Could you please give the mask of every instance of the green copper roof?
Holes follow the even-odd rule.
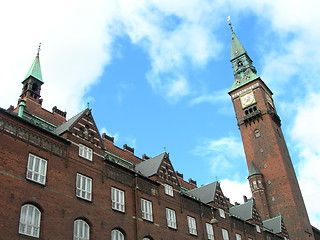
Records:
[[[231,51],[231,59],[230,59],[231,61],[239,56],[243,55],[243,54],[247,53],[246,51],[238,39],[232,28],[231,27],[232,34]]]
[[[245,85],[250,82],[251,82],[256,79],[260,77],[259,76],[252,72],[250,72],[244,76],[242,77],[244,78],[240,78],[236,79],[235,80],[229,90],[229,93]]]
[[[230,59],[234,73],[234,81],[230,89],[229,88],[229,93],[259,78],[260,77],[256,74],[257,72],[255,68],[252,63],[252,61],[248,55],[248,54],[240,42],[233,30],[231,23],[229,22],[230,27],[232,36],[231,45],[231,59]]]
[[[250,167],[249,173],[249,177],[253,175],[259,174],[260,176],[261,174],[261,173],[252,160]]]
[[[39,54],[36,55],[38,56],[36,56],[34,61],[33,61],[32,65],[29,70],[27,74],[24,79],[25,80],[29,77],[31,76],[43,83],[41,70],[39,58]]]

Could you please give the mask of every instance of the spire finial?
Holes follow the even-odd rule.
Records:
[[[37,56],[39,56],[39,52],[41,51],[41,43],[40,41],[39,46],[37,50]]]
[[[90,108],[90,102],[88,100],[87,104],[87,108]]]
[[[166,147],[164,147],[164,153],[168,152],[166,151]]]
[[[227,21],[230,27],[232,33],[234,33],[231,21],[230,20],[230,16],[228,16]]]

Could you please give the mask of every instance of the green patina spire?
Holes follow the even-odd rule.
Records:
[[[244,48],[237,37],[233,29],[232,25],[230,21],[229,22],[230,18],[228,18],[228,23],[230,27],[232,36],[231,45],[231,57],[230,59],[234,73],[234,81],[230,89],[229,88],[229,93],[245,85],[250,82],[260,77],[256,74],[257,72],[255,68],[252,63],[252,61],[248,55],[247,51]]]
[[[246,50],[244,48],[237,37],[233,30],[233,28],[231,22],[227,23],[229,24],[231,31],[232,35],[231,50],[231,57],[230,61],[231,61],[236,58],[244,54],[247,54]]]
[[[27,74],[24,79],[25,80],[31,76],[43,83],[41,70],[39,56],[40,48],[41,44],[40,42],[38,50],[37,55],[30,68]]]

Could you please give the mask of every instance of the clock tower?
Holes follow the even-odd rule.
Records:
[[[314,238],[308,216],[297,179],[281,128],[281,121],[274,104],[271,91],[258,75],[256,70],[248,54],[238,39],[232,28],[231,23],[229,23],[232,35],[231,54],[231,61],[234,74],[234,81],[229,91],[234,108],[238,125],[241,135],[245,152],[249,173],[249,180],[250,186],[255,203],[262,220],[266,220],[281,215],[283,218],[291,240],[314,240]]]

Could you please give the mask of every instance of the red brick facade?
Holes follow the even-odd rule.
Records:
[[[215,239],[222,239],[222,229],[227,230],[229,239],[235,239],[235,234],[241,235],[242,239],[250,238],[255,240],[276,239],[284,239],[279,235],[274,234],[271,230],[263,229],[262,222],[254,218],[246,221],[229,214],[230,203],[223,194],[218,183],[214,192],[213,201],[205,203],[188,194],[188,189],[196,189],[195,181],[184,182],[182,174],[175,173],[168,154],[164,153],[157,173],[147,177],[134,169],[137,164],[154,159],[144,160],[134,155],[131,148],[126,145],[124,150],[114,146],[109,136],[101,137],[94,122],[91,112],[88,108],[80,114],[76,120],[62,132],[58,134],[43,127],[8,110],[0,109],[0,179],[1,183],[0,214],[0,234],[2,240],[17,239],[43,239],[47,240],[72,239],[75,233],[74,226],[75,222],[80,219],[89,225],[89,239],[111,239],[111,232],[116,229],[120,231],[126,240],[137,239],[208,239],[206,224],[212,225]],[[37,208],[41,214],[38,231],[38,236],[19,228],[22,214],[21,208],[28,205]],[[45,184],[28,179],[29,158],[30,154],[46,161]],[[77,196],[77,173],[91,180],[90,201]],[[113,209],[111,191],[112,187],[124,191],[124,212]],[[141,198],[152,202],[152,221],[145,220],[142,215]],[[168,227],[166,209],[174,210],[176,218],[176,228]],[[79,146],[84,146],[92,149],[92,161],[79,155]],[[187,218],[194,218],[196,225],[196,233],[190,234]],[[165,194],[164,184],[172,185],[173,189],[173,197]],[[225,216],[221,217],[218,209],[224,212]],[[259,225],[260,233],[256,230]]]
[[[250,185],[256,205],[262,219],[263,220],[275,217],[281,214],[283,218],[291,239],[314,239],[311,227],[300,189],[281,128],[280,118],[277,114],[272,98],[272,93],[260,78],[230,92],[233,103],[245,151],[246,158],[249,171],[252,161],[261,173],[261,177],[256,175],[249,177]],[[250,93],[255,99],[246,107],[245,98],[250,98]],[[261,183],[260,189],[257,182]]]

